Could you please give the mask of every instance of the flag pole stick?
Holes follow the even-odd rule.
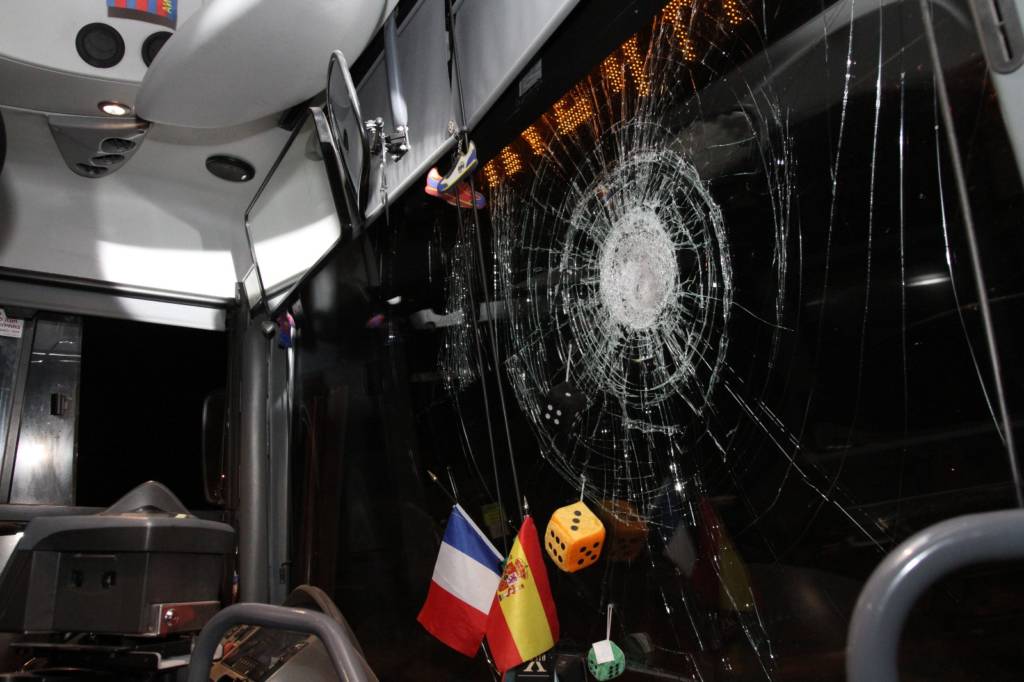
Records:
[[[497,674],[497,670],[486,644],[486,640],[481,640],[481,650],[483,653],[493,679],[498,682],[499,678]]]
[[[446,467],[448,478],[454,498],[458,501],[459,493],[455,481],[451,466],[450,465]]]
[[[428,475],[432,482],[436,484],[438,487],[452,503],[453,505],[458,504],[457,498],[450,492],[433,472],[428,469],[427,471]]]

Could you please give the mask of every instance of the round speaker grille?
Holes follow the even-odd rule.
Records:
[[[125,48],[123,38],[113,27],[102,23],[94,23],[84,26],[78,33],[76,39],[76,48],[79,55],[86,63],[98,68],[109,68],[119,63],[124,56]]]
[[[161,31],[152,34],[146,38],[143,43],[141,51],[143,60],[146,66],[150,66],[157,54],[167,41],[173,34],[167,31]]]

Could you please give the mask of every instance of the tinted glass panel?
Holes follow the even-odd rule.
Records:
[[[910,535],[941,519],[1016,505],[1003,405],[1015,432],[1024,400],[1020,346],[1020,178],[966,3],[933,3],[932,23],[941,59],[934,65],[918,2],[761,3],[673,1],[486,164],[475,181],[490,210],[460,217],[443,204],[407,214],[420,230],[404,230],[397,246],[381,231],[370,259],[353,246],[304,292],[299,342],[306,519],[305,575],[330,585],[382,678],[487,679],[487,663],[453,654],[416,624],[450,506],[455,497],[504,553],[511,544],[524,496],[542,534],[554,510],[582,498],[608,533],[597,563],[572,573],[545,559],[562,627],[554,655],[579,661],[605,633],[607,605],[616,605],[610,637],[624,650],[629,679],[843,681],[846,631],[859,590],[879,561]],[[918,603],[906,634],[901,665],[907,680],[1014,679],[1022,594],[1014,567],[983,566],[946,580]],[[373,285],[376,265],[396,274],[387,291],[403,298],[390,308]],[[975,228],[985,289],[978,291],[968,225]],[[935,78],[947,86],[952,119],[945,117]],[[1002,395],[993,377],[993,343],[1002,369]],[[990,332],[986,330],[979,292],[991,304]],[[476,228],[486,254],[477,259]]]

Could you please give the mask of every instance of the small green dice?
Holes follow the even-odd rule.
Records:
[[[593,644],[587,656],[587,665],[592,676],[597,680],[603,681],[614,679],[623,673],[625,669],[625,656],[620,647],[610,640],[606,639]]]

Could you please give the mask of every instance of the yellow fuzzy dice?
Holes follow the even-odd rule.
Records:
[[[566,572],[572,573],[594,564],[600,555],[605,539],[605,528],[600,520],[582,501],[557,509],[552,515],[545,530],[544,542],[547,553],[556,566]]]

